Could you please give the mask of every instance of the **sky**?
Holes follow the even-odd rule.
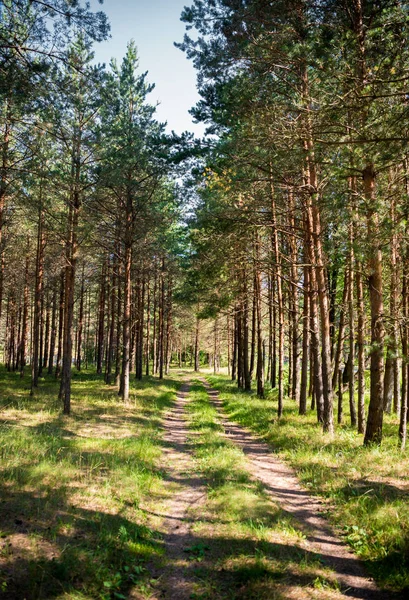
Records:
[[[151,104],[160,103],[157,109],[156,117],[160,122],[168,121],[168,132],[172,130],[178,133],[188,130],[199,136],[203,134],[205,127],[201,124],[193,124],[192,118],[187,112],[200,99],[196,89],[196,73],[192,65],[183,52],[174,47],[173,43],[182,41],[186,26],[179,19],[184,6],[190,4],[190,0],[104,0],[102,6],[95,0],[91,1],[92,10],[102,10],[107,14],[111,27],[111,38],[105,42],[94,45],[96,62],[109,64],[112,57],[117,58],[119,65],[125,53],[128,41],[133,38],[138,48],[141,72],[148,71],[148,81],[155,84],[155,88],[148,98]]]

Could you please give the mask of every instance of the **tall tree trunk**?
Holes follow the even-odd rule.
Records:
[[[399,442],[401,449],[404,450],[406,446],[407,432],[407,416],[408,408],[409,386],[409,366],[408,362],[409,352],[409,329],[408,325],[409,313],[409,302],[408,298],[409,290],[409,274],[408,270],[409,266],[409,247],[406,251],[406,260],[403,267],[402,286],[402,313],[403,317],[402,330],[402,352],[403,356],[402,365],[402,387],[400,413],[400,418],[398,434]]]
[[[358,367],[357,381],[358,401],[358,432],[362,434],[365,432],[366,424],[365,397],[365,317],[364,294],[361,268],[361,264],[357,263],[356,268],[355,281],[356,279],[357,303],[357,345]]]
[[[365,445],[372,443],[380,443],[382,439],[383,409],[383,362],[384,340],[382,274],[382,264],[381,243],[379,239],[378,218],[375,206],[375,173],[373,164],[368,164],[363,171],[364,195],[368,205],[367,222],[368,241],[370,249],[369,264],[369,291],[371,315],[370,389],[370,401],[368,411],[368,418],[364,441]]]
[[[273,253],[275,268],[274,272],[277,296],[278,314],[278,417],[281,417],[283,413],[284,387],[284,303],[282,285],[282,273],[281,256],[279,250],[279,242],[277,222],[275,198],[275,194],[272,183],[270,184],[271,196],[272,238]]]
[[[324,407],[323,414],[323,431],[332,435],[334,431],[331,345],[330,305],[326,272],[326,259],[323,244],[321,219],[319,203],[318,181],[312,132],[310,107],[309,86],[307,70],[304,64],[302,76],[302,89],[306,110],[305,122],[306,130],[306,137],[303,142],[305,158],[304,175],[307,192],[305,196],[305,201],[307,224],[313,249],[314,258],[312,272],[312,284],[317,290],[321,329],[322,365],[322,383]]]
[[[245,391],[251,391],[251,381],[249,365],[249,330],[248,317],[249,317],[248,300],[247,273],[243,270],[243,300],[242,321],[243,343],[243,365],[244,387]]]
[[[151,290],[149,278],[147,280],[147,295],[146,318],[146,336],[145,359],[145,375],[148,377],[150,373],[150,337],[151,315]]]
[[[166,260],[162,259],[162,264],[160,282],[160,291],[159,314],[159,378],[163,380],[164,370],[165,333],[165,261]]]
[[[28,235],[27,240],[27,249],[26,256],[24,280],[23,303],[22,323],[21,332],[20,355],[20,376],[23,377],[26,364],[27,343],[28,335],[28,322],[29,300],[29,283],[30,243],[30,239]]]
[[[310,306],[311,328],[311,346],[313,358],[312,364],[313,370],[313,378],[312,409],[315,402],[317,413],[317,419],[319,423],[323,423],[324,417],[324,405],[323,378],[320,349],[320,332],[317,299],[317,285],[316,278],[314,249],[309,232],[307,232],[308,246],[311,266],[309,275],[310,287]]]
[[[74,305],[75,295],[75,279],[78,247],[77,232],[79,219],[80,203],[78,188],[74,192],[72,203],[69,210],[68,229],[66,252],[65,281],[64,308],[63,352],[61,376],[60,396],[63,403],[63,410],[64,414],[70,414],[71,408],[71,382],[72,360],[73,336]],[[76,180],[79,185],[79,171]]]
[[[256,294],[255,290],[256,282],[255,283],[256,273],[254,268],[253,280],[252,301],[252,318],[251,333],[250,356],[250,368],[249,366],[250,374],[250,379],[254,378],[253,377],[255,361],[256,341]]]
[[[51,325],[50,346],[48,368],[48,374],[52,375],[53,371],[55,350],[57,331],[57,284],[54,280],[53,289],[52,304]]]
[[[39,370],[41,357],[40,348],[41,326],[41,313],[43,290],[44,266],[45,237],[44,228],[43,187],[42,180],[40,184],[38,218],[37,241],[35,276],[34,311],[33,339],[32,375],[31,382],[31,392],[33,394],[34,388],[38,387]]]
[[[168,275],[168,286],[166,302],[166,345],[165,349],[166,363],[166,368],[165,372],[167,376],[169,374],[171,357],[172,352],[171,343],[172,317],[172,296],[173,292],[172,285],[172,278],[170,272]]]
[[[98,321],[97,344],[97,374],[102,374],[103,367],[104,345],[105,321],[106,290],[106,283],[107,275],[106,271],[107,265],[106,261],[104,260],[101,272],[100,288],[98,310]]]
[[[65,269],[63,267],[60,274],[60,284],[59,307],[59,315],[58,338],[58,343],[56,364],[55,377],[59,377],[61,370],[62,349],[63,339],[64,317],[64,309],[65,287]]]
[[[5,113],[3,137],[1,145],[1,158],[0,181],[0,320],[2,315],[4,283],[4,268],[5,264],[4,251],[4,227],[5,221],[4,217],[6,208],[6,201],[8,186],[8,175],[10,158],[9,153],[10,139],[12,128],[12,116],[13,112],[12,107],[11,94],[10,92],[4,103],[5,107]]]
[[[260,398],[264,398],[264,361],[263,346],[262,323],[262,298],[261,294],[262,284],[262,278],[259,266],[260,262],[260,242],[257,234],[256,241],[256,268],[254,286],[256,315],[257,331],[257,365],[256,369],[257,389],[257,396]]]
[[[131,275],[132,257],[133,209],[133,205],[131,192],[128,189],[126,201],[125,227],[124,248],[124,287],[123,310],[123,331],[122,354],[122,363],[121,386],[120,392],[122,399],[126,404],[129,400],[129,386],[130,364],[131,325]]]
[[[83,262],[82,269],[81,281],[80,298],[80,302],[78,318],[77,343],[76,367],[78,371],[81,371],[82,353],[83,334],[84,320],[84,297],[85,275],[85,265]]]
[[[388,330],[387,347],[384,380],[384,395],[383,404],[385,412],[390,413],[393,406],[396,413],[399,403],[398,366],[397,350],[398,348],[398,289],[399,281],[397,264],[398,256],[398,244],[396,214],[396,200],[392,181],[390,181],[389,191],[390,203],[390,215],[392,227],[392,232],[390,246],[390,324]],[[391,178],[394,176],[392,172]]]
[[[45,329],[44,340],[43,363],[43,369],[48,368],[48,364],[50,345],[50,335],[51,331],[50,330],[51,310],[49,294],[47,291],[46,300],[46,314]]]
[[[236,381],[237,377],[237,373],[238,351],[238,325],[237,308],[235,305],[233,315],[233,336],[232,359],[232,370],[231,377],[232,381]]]
[[[115,354],[115,344],[116,314],[118,281],[117,274],[117,255],[115,252],[112,264],[112,277],[111,288],[110,311],[110,323],[108,345],[107,363],[105,381],[109,386],[112,382],[112,373]]]
[[[271,381],[272,368],[273,340],[273,298],[272,281],[272,277],[269,272],[267,281],[268,291],[268,352],[267,373],[266,377],[267,381]]]
[[[301,379],[300,393],[299,414],[302,415],[306,415],[307,411],[308,379],[308,367],[310,351],[310,302],[309,279],[310,267],[305,263],[304,267],[303,296],[303,321],[302,354]],[[307,257],[305,252],[304,258],[304,262],[307,263]]]
[[[197,372],[199,371],[199,361],[200,339],[200,321],[198,316],[196,316],[195,336],[194,347],[194,371]],[[199,307],[197,309],[199,312]]]
[[[338,335],[334,361],[334,368],[332,378],[332,385],[334,389],[338,383],[339,377],[339,372],[341,369],[341,359],[343,356],[344,351],[345,333],[345,315],[349,289],[349,282],[347,270],[345,270],[344,277],[344,281],[342,303],[340,309],[338,331]]]
[[[158,270],[155,262],[154,269],[154,278],[153,301],[153,338],[152,343],[153,365],[153,374],[157,374],[158,370],[158,353],[157,355],[158,333],[157,331],[158,327],[158,320],[157,316],[158,308]]]
[[[350,228],[350,241],[349,264],[348,277],[349,275],[348,296],[349,331],[349,361],[348,388],[351,426],[355,428],[357,425],[357,412],[355,400],[355,322],[354,299],[354,261],[355,263],[353,245],[353,227],[351,223]]]

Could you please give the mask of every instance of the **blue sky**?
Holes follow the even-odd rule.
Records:
[[[148,81],[155,84],[155,90],[150,94],[149,101],[153,103],[160,102],[157,112],[158,121],[168,121],[168,130],[175,130],[178,134],[185,130],[194,131],[198,136],[204,132],[204,126],[193,124],[188,111],[199,99],[196,89],[196,74],[191,62],[187,60],[184,54],[173,45],[174,41],[182,41],[185,30],[184,24],[179,19],[184,6],[190,4],[190,0],[104,0],[102,7],[96,0],[92,0],[92,10],[103,10],[108,16],[111,26],[111,38],[106,42],[95,45],[96,61],[108,63],[113,56],[120,62],[125,53],[127,43],[130,39],[134,39],[138,48],[141,72],[149,71]]]

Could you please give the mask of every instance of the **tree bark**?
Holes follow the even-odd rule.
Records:
[[[368,411],[368,418],[364,441],[365,445],[372,443],[380,444],[382,439],[383,411],[383,365],[384,339],[382,273],[382,257],[379,237],[378,218],[375,206],[375,172],[373,164],[368,164],[363,171],[364,195],[368,205],[367,214],[367,229],[370,254],[368,263],[369,269],[369,291],[371,315],[370,387],[370,401]]]

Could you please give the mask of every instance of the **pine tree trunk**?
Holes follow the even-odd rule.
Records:
[[[365,198],[369,206],[367,218],[367,228],[370,251],[369,262],[369,291],[371,315],[370,387],[370,401],[368,411],[368,418],[364,441],[365,445],[372,443],[380,443],[382,439],[383,409],[383,373],[384,363],[383,359],[384,345],[383,303],[382,280],[382,257],[380,245],[378,226],[378,217],[374,206],[375,180],[375,173],[373,165],[369,163],[363,172]]]
[[[63,348],[60,393],[60,397],[63,403],[63,410],[64,414],[70,414],[71,408],[71,383],[72,361],[73,337],[74,306],[75,294],[75,278],[78,247],[77,232],[79,219],[80,203],[79,194],[76,188],[69,212],[66,254],[65,279],[64,312]],[[79,172],[77,181],[77,185],[79,181]]]
[[[57,286],[55,281],[53,287],[52,305],[51,324],[50,347],[49,355],[48,370],[48,374],[52,375],[53,371],[55,350],[57,331]]]
[[[349,283],[348,274],[345,270],[344,277],[344,281],[342,303],[340,308],[337,343],[336,348],[334,360],[334,368],[332,378],[332,385],[334,389],[338,383],[339,377],[339,372],[341,368],[341,359],[343,355],[344,350],[345,332],[345,310],[347,303],[349,288],[348,281]]]
[[[353,239],[353,228],[351,224],[350,229],[350,242],[349,267],[348,304],[349,326],[349,362],[348,387],[350,414],[350,418],[351,426],[355,428],[357,425],[357,412],[355,400],[355,322],[354,299],[354,262]]]
[[[406,254],[406,260],[403,268],[402,285],[402,313],[403,317],[402,332],[402,352],[403,356],[402,365],[402,387],[400,413],[400,418],[398,434],[399,444],[402,450],[406,448],[407,430],[407,415],[408,407],[409,385],[409,366],[408,362],[409,352],[409,329],[408,325],[409,313],[409,302],[408,298],[409,288],[408,283],[409,279],[408,264],[409,252],[407,249]]]
[[[262,323],[262,298],[261,294],[262,282],[262,276],[259,268],[260,258],[260,242],[257,234],[256,243],[256,269],[254,285],[255,300],[257,332],[257,365],[256,369],[257,389],[257,396],[260,398],[264,398],[264,361],[263,346]]]
[[[290,396],[298,405],[300,398],[300,367],[298,322],[299,318],[298,269],[297,265],[298,257],[297,241],[295,235],[296,227],[294,193],[290,188],[288,192],[289,202],[289,221],[290,235],[289,239],[291,262],[290,270],[291,274],[291,280],[289,289],[290,297],[289,303],[291,311],[291,356],[292,372]]]
[[[27,241],[27,248],[24,280],[23,303],[21,335],[20,352],[20,376],[23,377],[26,364],[27,343],[28,335],[28,322],[29,300],[29,273],[30,253],[29,255],[30,247],[30,239],[28,236]]]
[[[117,271],[117,256],[115,252],[112,264],[111,298],[110,301],[110,325],[108,337],[108,349],[106,371],[105,379],[106,383],[110,385],[112,382],[112,373],[115,354],[115,337],[116,315],[117,300],[116,295],[118,286]]]
[[[160,292],[159,315],[159,379],[163,379],[164,373],[164,362],[165,340],[165,259],[162,260],[162,265],[160,283]]]
[[[323,431],[332,435],[334,431],[333,412],[333,404],[331,340],[330,305],[326,272],[326,259],[323,246],[321,218],[319,204],[318,183],[311,123],[308,74],[305,67],[302,76],[302,83],[304,100],[306,108],[305,124],[306,130],[306,138],[303,143],[305,156],[304,175],[306,187],[308,191],[305,197],[307,224],[314,257],[312,272],[312,288],[317,290],[321,331],[322,362],[321,366],[322,372],[323,409]],[[315,362],[318,355],[314,355]]]
[[[364,294],[361,269],[361,265],[357,263],[355,278],[356,282],[357,300],[357,345],[358,367],[357,379],[358,403],[358,433],[364,434],[366,426],[365,393],[365,315]]]
[[[168,286],[166,302],[166,345],[165,349],[166,365],[165,374],[168,375],[170,370],[170,364],[172,351],[171,344],[172,318],[172,292],[173,294],[172,285],[172,278],[169,272],[168,279]]]
[[[45,325],[44,344],[43,365],[43,369],[48,368],[48,364],[50,345],[50,327],[51,313],[50,315],[51,310],[50,301],[48,292],[47,291],[46,304],[46,318]]]
[[[194,346],[194,371],[197,372],[199,371],[199,360],[200,338],[200,321],[198,317],[196,317],[195,337]],[[199,306],[198,309],[199,311]]]
[[[255,361],[256,341],[256,292],[255,290],[256,284],[255,280],[256,276],[256,272],[254,272],[253,277],[252,303],[252,318],[251,333],[250,356],[250,368],[249,366],[250,374],[250,378],[252,381],[254,370]]]
[[[324,417],[324,400],[320,345],[320,332],[317,301],[317,284],[315,274],[315,259],[314,250],[310,236],[307,232],[308,238],[309,252],[311,267],[309,276],[310,286],[310,306],[311,328],[311,346],[313,357],[312,365],[313,369],[313,381],[312,408],[315,403],[317,411],[317,419],[319,423],[323,423]]]
[[[268,337],[268,354],[267,373],[266,377],[267,381],[271,381],[272,370],[273,352],[273,297],[272,282],[272,278],[271,274],[268,274]]]
[[[283,413],[284,389],[284,305],[282,285],[282,273],[281,258],[279,250],[279,243],[276,212],[275,195],[272,182],[270,186],[271,191],[272,239],[273,254],[275,265],[275,277],[277,297],[278,313],[278,417],[281,417]]]
[[[145,360],[145,375],[148,377],[150,373],[150,337],[151,315],[151,291],[149,277],[147,283],[147,295],[146,318],[146,337]]]
[[[242,327],[243,335],[243,365],[244,387],[245,391],[251,391],[251,381],[249,365],[249,331],[248,316],[249,316],[248,301],[247,274],[243,271],[243,309],[242,313],[243,323]]]
[[[84,297],[85,275],[84,273],[85,267],[83,262],[81,280],[80,298],[80,302],[78,318],[77,341],[77,346],[76,367],[78,371],[81,371],[82,353],[83,334],[84,318]]]
[[[398,271],[397,265],[398,255],[398,249],[396,213],[396,200],[395,195],[391,189],[392,185],[389,186],[390,207],[390,215],[392,227],[392,232],[390,248],[390,322],[386,356],[384,380],[384,396],[383,403],[385,412],[390,413],[393,405],[395,413],[397,411],[399,403],[398,364],[397,352],[398,346]]]
[[[105,323],[105,315],[106,293],[106,261],[104,261],[102,268],[101,275],[100,288],[98,310],[98,322],[97,345],[97,374],[101,375],[103,370],[104,343]]]
[[[231,377],[232,381],[236,381],[237,377],[238,350],[238,323],[237,310],[237,306],[235,306],[233,316],[233,337],[232,360],[232,370]]]
[[[304,267],[303,296],[303,323],[302,354],[301,377],[299,413],[301,415],[307,415],[308,380],[308,368],[310,352],[310,303],[309,280],[309,267],[306,263]],[[304,257],[304,263],[308,262],[305,255]]]
[[[158,348],[157,346],[158,334],[157,336],[158,320],[157,316],[158,308],[158,272],[155,264],[154,273],[154,278],[153,301],[153,338],[152,342],[153,364],[153,374],[157,374],[158,370],[158,356],[157,352]]]
[[[64,309],[65,287],[65,269],[62,267],[60,277],[60,284],[59,307],[59,315],[58,338],[58,343],[56,364],[55,377],[59,377],[61,370],[62,348],[63,339],[64,317]]]
[[[4,268],[5,264],[4,251],[4,218],[6,207],[6,202],[8,182],[9,156],[9,149],[12,126],[12,105],[10,97],[7,97],[4,102],[5,113],[4,124],[4,131],[1,146],[1,151],[0,188],[0,320],[2,315],[4,284]]]
[[[132,221],[133,205],[131,193],[128,189],[126,203],[125,227],[124,248],[124,287],[123,310],[123,330],[122,353],[122,362],[121,385],[120,393],[122,398],[126,404],[129,400],[129,389],[131,337],[131,288],[132,244]]]
[[[39,210],[38,216],[37,245],[35,277],[34,310],[33,339],[32,373],[31,384],[31,393],[33,393],[34,388],[38,387],[39,370],[41,357],[40,347],[41,327],[41,311],[43,291],[44,263],[45,240],[44,227],[44,219],[43,200],[42,195],[43,191],[41,182],[40,187]]]

